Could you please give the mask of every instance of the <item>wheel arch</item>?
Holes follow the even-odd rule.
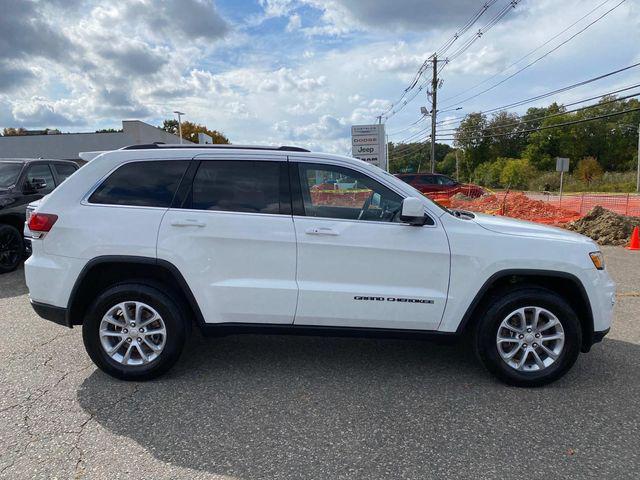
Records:
[[[204,318],[197,302],[189,286],[177,267],[167,261],[155,258],[134,256],[102,256],[93,259],[87,263],[78,276],[70,295],[66,315],[66,322],[69,327],[82,324],[86,311],[99,293],[110,286],[127,281],[143,281],[152,286],[159,286],[177,297],[178,301],[183,305],[201,327],[204,323]]]
[[[9,213],[10,214],[0,214],[0,224],[7,225],[11,226],[18,230],[21,235],[23,234],[24,224],[24,218],[17,214],[13,214]]]
[[[456,332],[461,335],[467,333],[487,305],[492,296],[500,291],[519,286],[538,286],[558,293],[571,305],[579,318],[582,331],[582,342],[581,351],[588,352],[594,340],[594,329],[593,314],[587,292],[579,278],[572,274],[565,272],[545,270],[523,269],[511,269],[497,272],[486,281],[478,292],[469,306]]]

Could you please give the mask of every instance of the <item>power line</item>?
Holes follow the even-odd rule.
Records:
[[[436,49],[436,54],[440,56],[444,54],[453,44],[473,26],[476,22],[491,6],[497,2],[497,0],[492,0],[485,3],[477,13],[462,27],[443,45],[437,50]]]
[[[424,73],[430,64],[434,56],[443,54],[465,33],[474,25],[491,6],[497,2],[497,0],[491,0],[484,3],[482,7],[448,40],[433,54],[428,57],[422,64],[415,75],[409,86],[405,88],[399,99],[384,110],[380,115],[389,118],[394,115],[397,111],[391,115],[387,116],[397,105],[402,105],[398,112],[408,103],[415,98],[415,95],[407,102],[402,103],[407,94],[415,88]],[[426,85],[422,85],[419,90],[420,92]]]
[[[489,87],[473,95],[468,97],[463,100],[446,105],[448,107],[455,105],[459,105],[490,91],[514,77],[523,71],[527,69],[546,57],[560,48],[585,31],[593,25],[602,19],[607,15],[622,5],[627,0],[621,0],[620,2],[610,9],[605,12],[593,21],[549,51],[505,78]]]
[[[524,105],[560,93],[582,86],[589,84],[594,82],[623,72],[640,66],[640,61],[631,65],[594,77],[563,87],[532,97],[514,102],[509,104],[482,111],[479,113],[492,113],[496,111],[503,110]],[[447,125],[455,123],[460,123],[456,121],[466,118],[466,115],[445,120],[437,124],[440,125]]]
[[[560,36],[572,28],[590,15],[611,0],[605,0],[580,18],[567,27],[526,54],[499,72],[491,76],[469,88],[453,96],[443,99],[444,102],[457,98],[469,92],[495,78],[519,63],[526,58],[530,56],[541,48],[547,45]]]
[[[543,114],[536,116],[524,118],[518,122],[492,127],[488,127],[482,130],[490,130],[504,128],[517,125],[523,123],[528,123],[534,121],[543,120],[579,111],[622,101],[640,95],[640,92],[613,99],[571,110],[567,110],[554,114]],[[634,85],[610,92],[605,93],[597,96],[565,104],[561,104],[560,107],[565,107],[587,102],[596,99],[601,98],[635,88],[640,87],[640,83]],[[458,127],[455,128],[441,129],[441,131],[456,131]]]
[[[640,111],[640,107],[623,110],[618,112],[614,112],[584,119],[566,122],[554,125],[544,126],[520,131],[519,133],[530,133],[555,128],[557,128],[579,124],[601,119],[608,118],[633,112]],[[438,140],[457,140],[455,141],[474,139],[497,138],[513,134],[511,133],[501,133],[503,134],[482,135],[470,137],[457,138],[438,138]]]
[[[511,0],[508,4],[493,17],[491,19],[487,24],[472,36],[466,40],[463,44],[448,57],[448,61],[452,61],[458,57],[472,46],[476,41],[490,30],[504,17],[519,4],[521,0]]]
[[[408,130],[419,123],[424,119],[427,117],[424,115],[406,127],[402,129],[394,131],[395,132],[389,132],[388,135],[391,136],[397,135],[397,134]]]

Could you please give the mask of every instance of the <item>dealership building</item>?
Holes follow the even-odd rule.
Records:
[[[137,120],[124,120],[122,124],[122,132],[86,133],[75,133],[29,132],[25,135],[13,136],[0,136],[0,158],[50,158],[72,160],[80,163],[84,163],[79,156],[79,152],[88,152],[112,150],[135,144],[147,144],[158,142],[171,144],[180,143],[179,137],[153,126]],[[185,139],[183,143],[191,143]]]

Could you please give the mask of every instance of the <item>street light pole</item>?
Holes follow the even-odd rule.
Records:
[[[179,132],[180,144],[184,143],[183,142],[182,132],[181,123],[181,116],[186,114],[184,112],[176,111],[172,112],[175,113],[178,117],[179,128]]]

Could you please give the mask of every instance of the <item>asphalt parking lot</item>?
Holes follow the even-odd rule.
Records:
[[[80,328],[70,330],[39,319],[29,306],[21,270],[0,278],[0,478],[224,478],[251,479],[274,478],[637,478],[640,467],[640,253],[606,247],[607,264],[620,289],[613,332],[588,355],[582,355],[568,376],[546,388],[529,390],[506,387],[488,375],[462,345],[447,346],[420,342],[289,337],[232,336],[220,339],[204,339],[195,335],[177,367],[160,380],[146,383],[123,383],[98,372],[84,352]]]

